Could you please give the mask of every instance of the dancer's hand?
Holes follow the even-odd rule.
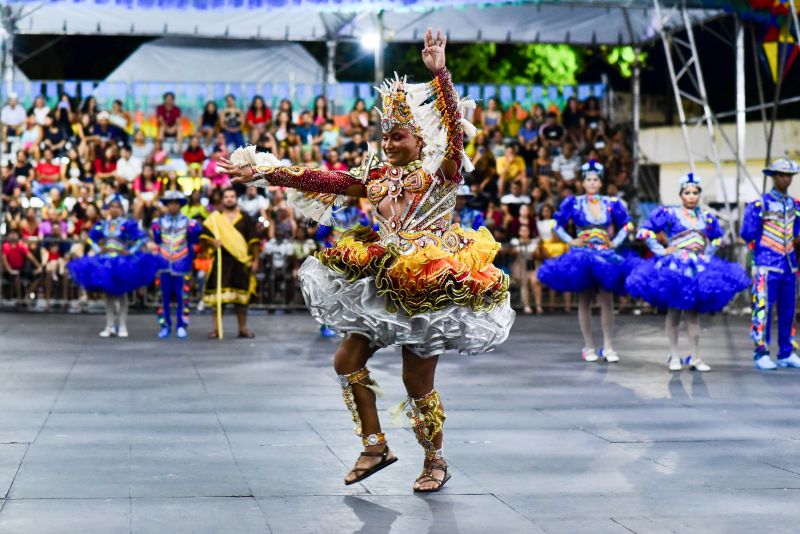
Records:
[[[572,240],[569,244],[573,246],[581,247],[585,245],[585,240],[582,238],[577,238]]]
[[[252,168],[248,165],[237,166],[230,160],[224,157],[221,157],[217,164],[217,167],[221,172],[230,176],[233,183],[239,183],[246,184],[254,180]]]
[[[424,45],[422,52],[422,58],[425,65],[431,72],[435,74],[445,67],[445,49],[447,38],[445,34],[442,34],[441,30],[437,30],[435,39],[431,28],[428,28],[425,36]]]
[[[664,250],[664,255],[668,255],[676,253],[679,249],[677,247],[671,246]]]

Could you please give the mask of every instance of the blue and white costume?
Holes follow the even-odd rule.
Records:
[[[796,356],[797,345],[794,339],[795,328],[794,320],[798,265],[794,243],[800,235],[800,201],[774,188],[759,199],[747,205],[741,231],[742,238],[749,243],[753,251],[752,316],[751,336],[755,344],[754,356],[759,369],[773,369],[775,364],[769,360],[769,351],[772,309],[777,307],[778,327],[778,366],[800,367],[800,358]],[[791,175],[800,172],[800,164],[791,160],[779,159],[763,172],[768,175],[779,173]]]
[[[153,238],[159,249],[159,253],[164,262],[164,266],[159,275],[162,297],[162,306],[158,311],[158,318],[161,329],[159,337],[168,337],[172,327],[171,313],[170,309],[173,299],[176,304],[176,328],[180,337],[185,337],[189,320],[188,296],[191,286],[191,276],[193,267],[194,247],[198,241],[201,230],[199,223],[179,212],[177,215],[165,214],[152,223]],[[162,202],[167,203],[171,201],[185,204],[187,199],[180,193],[168,192]]]

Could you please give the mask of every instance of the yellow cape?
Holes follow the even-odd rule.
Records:
[[[228,217],[218,211],[214,211],[204,222],[204,226],[208,228],[215,238],[221,242],[223,247],[240,263],[248,264],[252,259],[249,253],[248,245],[243,236],[235,227]]]

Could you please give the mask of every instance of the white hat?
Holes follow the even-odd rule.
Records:
[[[109,120],[110,118],[110,113],[104,110],[99,112],[97,116],[97,120]]]
[[[8,93],[8,98],[9,100],[13,99],[16,100],[18,99],[18,95],[16,92],[12,91]]]
[[[787,158],[780,158],[772,162],[770,166],[763,170],[764,175],[772,176],[777,173],[781,173],[793,175],[800,172],[800,163]]]

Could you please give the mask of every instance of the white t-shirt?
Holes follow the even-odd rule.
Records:
[[[503,204],[531,204],[531,198],[526,195],[515,195],[508,193],[501,198],[500,201]]]
[[[45,124],[45,120],[51,109],[46,105],[39,108],[33,108],[33,115],[34,113],[36,123],[42,126],[46,125]]]
[[[579,157],[575,155],[569,158],[564,157],[564,155],[560,154],[553,159],[552,168],[553,172],[558,172],[565,181],[569,182],[578,177],[579,171],[582,163]]]
[[[252,217],[257,219],[261,216],[261,212],[269,208],[269,200],[263,196],[257,194],[254,198],[248,198],[246,195],[239,198],[238,202],[240,209]]]
[[[140,160],[132,156],[127,160],[121,158],[117,161],[116,174],[129,182],[133,182],[135,178],[141,174],[142,170],[142,164]]]
[[[267,242],[264,248],[265,253],[271,256],[272,262],[272,267],[276,269],[281,269],[285,267],[286,263],[286,258],[294,254],[294,247],[289,240],[284,240],[280,242],[274,238]]]
[[[5,105],[0,112],[0,122],[5,125],[16,127],[25,122],[26,118],[26,113],[22,106],[18,105],[13,108],[8,105]]]

